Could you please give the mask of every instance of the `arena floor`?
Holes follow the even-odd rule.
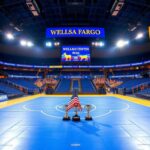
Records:
[[[93,121],[85,121],[84,118],[86,114],[85,110],[79,113],[81,117],[81,122],[65,121],[61,121],[64,114],[63,105],[69,102],[71,96],[56,96],[36,95],[17,99],[6,102],[2,102],[0,105],[0,150],[150,150],[150,101],[143,100],[119,95],[97,96],[79,96],[82,105],[91,104],[92,106],[91,114],[93,118]],[[73,110],[68,114],[73,117]]]

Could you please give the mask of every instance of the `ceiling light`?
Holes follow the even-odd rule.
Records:
[[[6,38],[10,40],[14,40],[14,35],[11,33],[6,33]]]

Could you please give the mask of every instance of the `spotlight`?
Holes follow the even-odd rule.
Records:
[[[95,44],[95,42],[92,42],[93,47]]]
[[[140,39],[144,37],[142,36],[144,36],[142,32],[138,33],[136,37],[134,38],[136,39]]]
[[[11,33],[6,33],[6,35],[5,35],[8,40],[14,40],[14,35]]]
[[[27,41],[25,40],[21,40],[20,43],[21,46],[27,46]]]
[[[99,45],[98,42],[95,42],[95,46],[98,46]]]
[[[59,46],[61,44],[59,42],[55,42],[54,44],[55,46]]]
[[[119,40],[116,44],[117,47],[120,48],[124,47],[124,46],[129,44],[129,41]]]
[[[27,44],[28,47],[32,47],[34,44],[30,41],[28,41]]]
[[[129,41],[124,41],[124,44],[127,45],[129,44]]]
[[[105,45],[104,42],[99,42],[99,46],[102,47]]]
[[[105,45],[104,42],[92,42],[92,45],[97,47],[100,46],[98,47],[103,47]]]
[[[51,47],[52,46],[52,42],[46,42],[45,46],[46,44],[46,47]]]

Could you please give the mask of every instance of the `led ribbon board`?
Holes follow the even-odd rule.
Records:
[[[62,62],[89,62],[90,60],[90,53],[89,46],[63,46],[62,49],[62,53],[61,58]]]
[[[88,37],[103,38],[105,37],[105,33],[104,28],[100,28],[84,27],[60,27],[58,28],[47,28],[46,31],[46,38],[50,38],[65,37]]]

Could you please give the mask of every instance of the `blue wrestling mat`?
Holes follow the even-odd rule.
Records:
[[[0,109],[0,150],[150,150],[150,108],[141,105],[135,104],[131,102],[114,97],[106,97],[108,96],[100,97],[79,97],[80,101],[83,106],[87,104],[91,104],[92,106],[91,114],[93,118],[93,121],[85,121],[86,111],[84,108],[79,114],[81,118],[81,122],[65,121],[61,121],[65,113],[62,106],[70,101],[70,97],[65,96],[63,97],[40,97],[35,99],[11,106],[6,108]],[[74,114],[73,110],[68,113],[71,118]]]

